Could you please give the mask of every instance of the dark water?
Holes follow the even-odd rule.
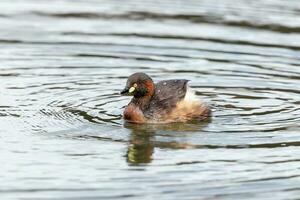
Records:
[[[277,0],[241,1],[229,0],[173,1],[100,1],[92,0],[72,1],[20,0],[16,1],[2,0],[0,6],[0,153],[1,162],[0,183],[0,199],[176,199],[298,199],[300,195],[300,26],[300,4],[298,0],[281,1]],[[172,78],[183,78],[191,80],[190,84],[200,97],[212,105],[214,114],[210,121],[201,123],[173,124],[160,126],[124,124],[121,115],[123,108],[129,101],[128,97],[122,97],[117,93],[123,88],[127,76],[140,70],[151,75],[155,81]]]

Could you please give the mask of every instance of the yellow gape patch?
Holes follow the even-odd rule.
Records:
[[[130,93],[134,92],[137,86],[137,84],[135,82],[132,87],[129,89],[129,93]]]
[[[129,93],[131,93],[135,91],[135,87],[132,87],[129,89]]]

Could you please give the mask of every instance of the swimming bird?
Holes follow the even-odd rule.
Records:
[[[187,85],[188,80],[184,79],[163,80],[155,84],[149,75],[139,72],[133,74],[128,77],[125,88],[121,91],[121,95],[128,95],[133,96],[130,102],[125,108],[123,114],[123,118],[127,121],[135,123],[159,123],[180,122],[184,122],[196,119],[201,120],[208,118],[211,113],[209,106],[197,98],[196,96]]]

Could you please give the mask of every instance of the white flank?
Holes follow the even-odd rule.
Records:
[[[195,95],[195,91],[191,88],[188,86],[187,85],[187,89],[186,94],[184,98],[184,101],[189,102],[197,102],[202,101]]]

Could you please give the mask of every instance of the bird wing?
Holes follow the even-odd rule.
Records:
[[[170,80],[162,81],[158,82],[155,86],[155,93],[152,101],[151,101],[148,114],[154,116],[166,115],[169,112],[175,107],[178,102],[184,98],[186,93],[188,80],[182,79],[173,79],[175,80]]]

